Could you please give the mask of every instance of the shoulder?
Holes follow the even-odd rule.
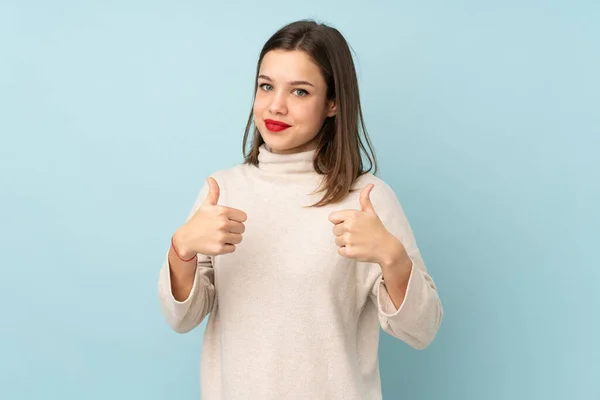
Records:
[[[234,166],[213,170],[209,174],[204,174],[198,179],[202,179],[197,190],[196,199],[193,208],[193,212],[197,209],[206,197],[209,191],[208,178],[211,177],[217,182],[220,192],[220,204],[222,204],[234,190],[232,189],[240,187],[240,183],[247,174],[248,170],[251,166],[242,164],[232,165]]]
[[[361,190],[370,184],[372,184],[373,188],[369,194],[374,206],[378,203],[385,207],[390,206],[398,206],[399,200],[395,190],[385,181],[381,178],[376,176],[371,173],[366,173],[357,178],[352,186],[351,191],[359,195]]]
[[[203,197],[207,194],[209,189],[207,179],[210,177],[216,181],[220,190],[220,198],[225,202],[233,193],[241,191],[239,189],[246,187],[249,177],[252,173],[252,169],[257,168],[253,166],[241,163],[233,166],[219,169],[215,169],[202,177],[201,188],[199,193],[199,197]]]
[[[215,178],[216,180],[220,179],[224,181],[229,181],[233,179],[236,179],[245,175],[250,169],[255,167],[245,164],[241,163],[229,167],[213,170],[208,176]]]
[[[246,180],[248,176],[256,167],[246,164],[240,163],[232,166],[219,169],[212,170],[209,174],[204,176],[204,185],[206,185],[206,178],[211,177],[215,179],[221,188],[234,187],[238,186],[240,182]]]
[[[408,219],[404,209],[395,191],[390,185],[380,178],[368,173],[357,179],[353,187],[356,188],[357,195],[360,195],[360,191],[370,184],[375,185],[370,193],[371,202],[375,211],[387,229],[395,236],[399,238],[409,253],[418,247],[413,234],[411,225]]]

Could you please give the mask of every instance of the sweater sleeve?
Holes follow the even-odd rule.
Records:
[[[188,298],[183,301],[179,301],[174,298],[171,285],[170,267],[167,250],[167,254],[160,269],[158,283],[158,291],[159,303],[163,314],[167,322],[172,329],[179,333],[186,333],[198,326],[213,308],[216,295],[214,283],[214,271],[211,257],[202,254],[198,254],[198,258],[196,271],[192,288]],[[197,211],[208,192],[208,186],[205,182],[188,216],[188,220]]]
[[[373,191],[379,186],[379,196],[372,196],[373,205],[380,218],[390,233],[397,237],[404,246],[412,262],[412,268],[404,300],[398,308],[395,307],[386,288],[381,268],[378,264],[371,264],[372,278],[368,281],[372,282],[370,297],[377,308],[380,325],[385,332],[396,338],[402,340],[412,347],[420,350],[426,348],[434,339],[441,324],[443,314],[443,310],[436,286],[432,278],[428,273],[426,267],[409,223],[401,205],[392,189],[384,183],[375,184]]]

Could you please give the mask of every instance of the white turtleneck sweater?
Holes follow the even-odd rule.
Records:
[[[175,300],[171,291],[168,257],[164,259],[159,278],[159,300],[166,321],[176,332],[185,333],[195,328],[209,315],[201,355],[201,399],[253,400],[382,399],[378,360],[378,345],[380,329],[417,349],[423,349],[434,339],[442,318],[442,308],[434,282],[428,273],[407,219],[392,189],[380,179],[371,174],[361,176],[348,196],[340,203],[319,208],[302,208],[318,201],[323,193],[311,194],[323,178],[315,172],[312,165],[314,150],[285,155],[270,152],[263,145],[260,150],[258,167],[241,164],[212,173],[221,188],[219,204],[243,210],[248,215],[243,240],[232,254],[210,257],[199,254],[196,276],[189,298],[182,302]],[[369,183],[375,184],[370,196],[376,212],[388,230],[402,241],[413,263],[405,299],[397,310],[384,285],[381,266],[344,258],[338,254],[332,224],[327,217],[333,210],[360,209],[359,192]],[[209,187],[204,184],[189,215],[195,212],[206,196]]]

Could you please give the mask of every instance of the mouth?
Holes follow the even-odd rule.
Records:
[[[266,128],[270,131],[275,132],[280,132],[290,127],[290,125],[283,122],[269,119],[264,120]]]

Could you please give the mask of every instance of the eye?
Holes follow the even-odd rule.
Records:
[[[260,84],[259,87],[264,90],[272,90],[272,86],[266,83],[262,83],[264,84]]]
[[[294,89],[295,94],[300,97],[303,97],[309,94],[306,90],[302,89]]]

